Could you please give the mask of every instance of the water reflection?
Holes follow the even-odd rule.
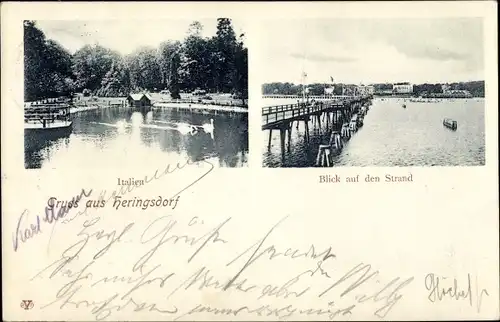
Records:
[[[25,140],[25,168],[57,167],[61,164],[70,164],[77,161],[91,167],[113,165],[112,158],[117,166],[134,162],[176,162],[175,158],[188,158],[192,161],[208,159],[217,166],[224,167],[237,167],[246,166],[248,162],[248,115],[208,115],[185,113],[167,110],[154,110],[146,112],[136,112],[129,108],[113,107],[79,113],[73,116],[73,129],[71,134],[65,137],[42,137],[35,135],[37,145],[31,140]],[[82,163],[82,158],[87,161]]]
[[[341,152],[332,159],[333,166],[477,166],[485,164],[484,99],[472,99],[444,100],[434,103],[411,102],[396,98],[375,98],[371,107],[364,119],[364,124],[345,145]],[[271,139],[271,151],[267,149],[269,136],[266,130],[262,143],[264,167],[311,167],[315,166],[319,145],[328,143],[330,133],[310,122],[309,129],[311,138],[309,142],[304,141],[305,128],[302,122],[298,128],[293,127],[291,148],[281,155],[279,131],[273,131]],[[442,125],[443,118],[450,118],[458,122],[458,129],[454,132]],[[283,101],[267,102],[267,106],[283,104]],[[407,108],[402,108],[402,104],[406,104]]]

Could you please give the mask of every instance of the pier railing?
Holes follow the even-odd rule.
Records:
[[[265,107],[262,108],[262,125],[263,129],[270,128],[281,122],[289,120],[298,119],[303,116],[312,115],[320,112],[337,109],[351,108],[353,102],[358,102],[370,98],[370,95],[358,95],[360,96],[338,97],[340,98],[321,101],[316,100],[314,103],[308,103],[300,102],[292,104],[288,104]]]
[[[327,102],[313,105],[304,103],[281,105],[277,106],[265,107],[262,110],[262,117],[263,125],[267,125],[273,123],[301,116],[312,114],[316,112],[322,111],[330,107],[332,103],[325,103]]]

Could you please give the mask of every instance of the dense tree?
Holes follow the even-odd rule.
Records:
[[[25,100],[33,100],[62,95],[68,95],[72,93],[74,83],[72,79],[71,66],[71,57],[70,53],[57,43],[46,38],[42,31],[38,29],[33,21],[24,21],[24,49],[25,53],[24,58],[25,90]]]
[[[244,35],[242,34],[236,48],[234,62],[234,71],[233,92],[238,96],[240,96],[243,100],[248,97],[248,49],[244,47],[243,39]]]
[[[86,45],[76,52],[73,56],[73,63],[72,67],[75,78],[75,83],[77,90],[82,90],[86,88],[95,94],[101,88],[102,80],[110,70],[114,63],[120,60],[120,56],[119,54],[97,44],[95,45]]]
[[[453,83],[449,84],[452,90],[466,90],[470,92],[473,96],[478,97],[484,97],[485,95],[485,85],[484,81],[474,81],[472,82],[465,82]]]
[[[167,41],[160,44],[157,54],[157,58],[158,64],[160,68],[160,89],[170,89],[170,88],[174,79],[177,83],[179,79],[178,75],[178,71],[179,65],[175,65],[175,57],[176,55],[178,60],[181,49],[181,43],[177,41],[175,42]]]
[[[300,85],[296,85],[288,82],[284,83],[278,82],[273,82],[275,83],[271,83],[263,84],[262,88],[263,92],[263,94],[271,94],[292,95],[298,95],[302,92],[301,91]]]
[[[207,88],[209,87],[207,74],[209,75],[212,67],[209,46],[209,40],[201,38],[201,35],[203,28],[199,22],[195,21],[190,26],[187,37],[184,41],[183,50],[183,68],[184,76],[183,78],[184,88],[188,90],[193,90],[199,88]]]
[[[217,29],[216,35],[213,40],[216,48],[214,60],[215,66],[214,65],[215,77],[215,87],[218,92],[228,92],[232,87],[235,68],[234,69],[236,46],[237,46],[235,33],[232,27],[230,18],[218,18]]]
[[[145,90],[153,90],[161,87],[161,69],[157,59],[157,52],[154,48],[144,47],[137,50],[126,58],[129,70],[131,85],[134,90],[144,89]]]
[[[432,84],[426,83],[424,84],[418,84],[413,86],[413,92],[416,96],[425,95],[433,93],[442,93],[442,88],[441,84]]]
[[[171,76],[169,88],[171,95],[172,99],[177,99],[181,98],[180,95],[180,79],[181,59],[180,54],[179,52],[175,52],[172,56],[170,65],[171,67]]]
[[[98,96],[109,96],[113,97],[120,96],[125,96],[129,93],[131,85],[129,71],[122,59],[120,59],[113,62],[111,67],[107,73],[106,73],[101,82],[101,86],[97,93]]]
[[[74,90],[101,96],[122,96],[136,90],[158,90],[169,89],[173,97],[178,97],[181,90],[191,91],[195,89],[203,89],[209,92],[222,92],[236,94],[244,99],[248,97],[248,51],[244,44],[244,34],[236,37],[230,18],[220,18],[217,22],[217,34],[210,38],[203,38],[203,27],[200,22],[195,21],[189,27],[186,37],[183,41],[168,41],[161,43],[158,48],[140,48],[133,53],[124,57],[116,52],[99,45],[85,45],[72,55],[54,41],[46,39],[44,33],[31,21],[26,21],[24,25],[25,49],[25,100],[32,100],[45,97],[52,97],[72,92]]]

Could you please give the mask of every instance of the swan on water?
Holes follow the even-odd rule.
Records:
[[[208,134],[213,138],[214,124],[214,122],[212,118],[210,119],[210,123],[206,123],[202,125],[203,131]]]
[[[193,125],[186,123],[181,123],[171,122],[158,120],[154,122],[170,125],[164,129],[176,130],[182,134],[189,134],[194,135],[198,133],[198,129],[202,126]]]
[[[142,124],[143,119],[138,117],[133,117],[130,123],[122,120],[118,121],[114,124],[97,122],[91,122],[95,124],[99,124],[115,128],[117,128],[119,132],[123,133],[125,129],[133,127],[146,128],[165,130],[176,130],[184,135],[188,134],[195,135],[202,130],[213,137],[213,131],[214,127],[212,118],[210,123],[199,125],[194,125],[186,123],[177,123],[173,122],[157,121],[159,123],[168,124],[172,126],[163,127],[152,124]]]
[[[198,131],[197,127],[186,123],[181,123],[177,124],[177,130],[182,134],[189,134],[193,135],[197,133]]]

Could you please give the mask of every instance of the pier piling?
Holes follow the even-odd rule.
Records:
[[[288,126],[288,130],[287,128],[288,134],[288,143],[287,148],[288,146],[288,152],[292,151],[291,150],[291,143],[292,127],[293,129],[291,122]]]
[[[325,167],[329,167],[331,163],[330,161],[330,157],[331,153],[329,145],[320,145],[319,147],[318,154],[316,160],[316,166]]]
[[[272,149],[271,148],[272,133],[272,129],[270,129],[269,132],[268,146],[268,150]]]
[[[309,128],[308,124],[309,120],[307,119],[304,120],[305,126],[305,138],[306,142],[309,142]]]
[[[294,121],[296,129],[300,129],[299,122],[304,122],[304,140],[307,146],[310,146],[311,141],[310,134],[310,120],[312,127],[313,135],[318,135],[323,140],[325,134],[329,134],[328,140],[328,144],[320,144],[316,161],[316,166],[331,166],[333,161],[332,156],[342,150],[345,144],[362,124],[362,119],[369,109],[365,105],[371,98],[370,94],[364,96],[351,96],[328,100],[321,102],[288,104],[286,105],[272,106],[263,108],[262,115],[263,122],[262,129],[270,131],[268,141],[268,150],[271,150],[272,134],[272,130],[276,129],[280,131],[280,148],[283,161],[287,151],[291,153],[291,147],[292,133]],[[352,118],[357,113],[360,119]]]
[[[280,140],[281,154],[282,160],[284,160],[285,154],[285,131],[287,131],[283,128],[281,128],[280,131]]]

